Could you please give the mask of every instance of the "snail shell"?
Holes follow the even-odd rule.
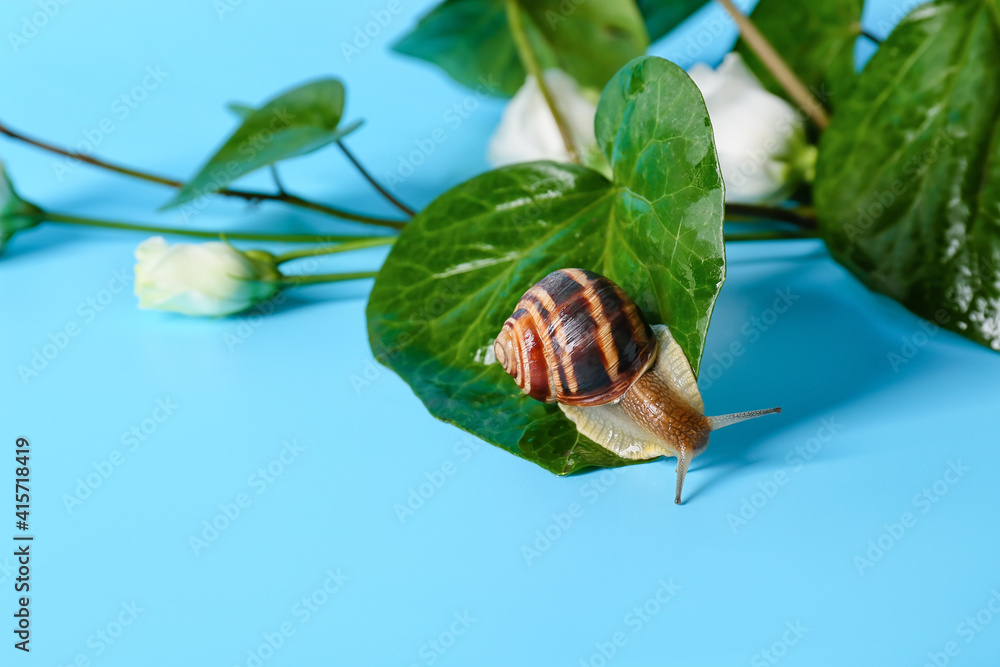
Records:
[[[551,273],[528,290],[520,299],[513,314],[505,323],[494,344],[496,358],[524,392],[538,400],[578,406],[599,405],[618,400],[655,360],[657,344],[654,333],[639,309],[623,290],[604,276],[580,269],[561,269]]]
[[[649,459],[670,455],[678,458],[675,502],[679,504],[686,471],[690,461],[707,447],[710,431],[744,420],[779,412],[780,408],[706,417],[695,377],[686,356],[665,325],[651,327],[636,304],[615,283],[600,274],[580,269],[560,269],[549,274],[525,293],[493,343],[496,358],[524,392],[541,401],[556,402],[581,433],[612,452],[629,459]]]

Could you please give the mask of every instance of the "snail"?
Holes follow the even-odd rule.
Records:
[[[497,360],[525,393],[538,400],[557,404],[582,434],[621,457],[636,460],[668,456],[678,458],[675,503],[680,504],[684,479],[691,460],[705,450],[711,431],[742,421],[782,411],[778,408],[707,417],[691,366],[666,325],[650,326],[637,305],[618,285],[600,274],[580,269],[559,269],[548,275],[525,292],[495,340],[493,349]]]

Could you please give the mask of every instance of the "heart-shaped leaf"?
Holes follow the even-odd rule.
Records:
[[[840,105],[820,144],[815,195],[821,231],[834,257],[872,288],[898,300],[915,313],[1000,351],[1000,15],[996,0],[939,0],[917,8],[895,29],[863,71],[853,93]]]
[[[43,213],[42,209],[26,201],[19,196],[9,178],[2,162],[0,162],[0,251],[15,233],[35,226],[41,222]]]
[[[650,41],[655,41],[666,35],[685,20],[706,4],[706,0],[637,0],[637,5],[643,17]]]
[[[241,104],[230,105],[230,109],[243,119],[241,125],[199,171],[163,208],[171,208],[225,188],[237,179],[255,170],[280,161],[310,153],[337,141],[358,127],[359,122],[344,128],[339,127],[344,107],[345,92],[340,80],[324,79],[309,83],[277,96],[258,109]]]
[[[556,407],[527,398],[497,363],[486,364],[493,340],[523,292],[555,268],[576,267],[597,271],[617,282],[634,298],[652,323],[667,322],[697,370],[711,313],[725,274],[722,228],[724,193],[709,119],[699,90],[679,67],[659,58],[645,57],[632,61],[612,79],[602,94],[596,121],[597,139],[612,162],[614,182],[583,166],[539,162],[508,166],[471,179],[439,197],[406,226],[379,274],[368,305],[369,338],[377,358],[405,379],[433,414],[560,475],[592,467],[630,464],[581,435]]]
[[[854,47],[859,34],[863,0],[811,0],[807,2],[789,2],[785,0],[761,0],[752,12],[751,19],[799,77],[819,100],[828,106],[834,106],[850,92],[856,80],[854,61]],[[742,38],[735,47],[751,70],[772,93],[788,99],[788,94]]]
[[[628,61],[644,53],[648,45],[648,38],[641,17],[632,0],[603,0],[599,2],[567,2],[563,0],[517,0],[530,40],[544,67],[558,67],[573,76],[581,85],[599,89]],[[521,63],[508,26],[505,0],[445,0],[420,20],[417,27],[392,47],[398,52],[429,61],[439,66],[460,83],[492,95],[511,96],[524,84],[526,73]]]

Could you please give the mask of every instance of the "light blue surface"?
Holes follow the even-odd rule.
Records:
[[[294,631],[260,665],[766,665],[762,650],[774,650],[782,665],[923,664],[954,641],[956,665],[993,665],[1000,648],[1000,618],[982,611],[977,632],[967,623],[999,593],[996,475],[1000,357],[947,332],[924,333],[920,319],[858,285],[813,242],[732,246],[728,279],[716,309],[700,383],[711,414],[781,404],[785,413],[720,432],[689,474],[685,506],[673,506],[673,466],[668,462],[561,479],[430,418],[403,382],[371,361],[363,317],[367,283],[298,290],[269,318],[205,320],[138,311],[129,287],[113,295],[141,236],[52,228],[20,234],[0,260],[0,444],[10,453],[19,434],[32,441],[33,639],[30,657],[15,651],[6,625],[0,665],[255,665],[249,656],[284,626]],[[107,117],[114,119],[99,154],[173,175],[189,175],[234,124],[223,104],[235,99],[254,103],[303,80],[334,72],[349,85],[348,117],[367,121],[349,143],[382,176],[436,128],[445,128],[446,139],[398,191],[416,205],[484,168],[484,147],[503,105],[476,99],[429,66],[388,53],[387,47],[429,4],[402,2],[403,10],[348,64],[338,47],[387,3],[242,2],[220,20],[211,1],[159,3],[70,2],[15,54],[6,36],[40,7],[20,0],[3,3],[0,117],[16,128],[64,143],[75,143]],[[170,192],[79,166],[58,181],[49,156],[4,140],[0,150],[23,194],[55,210],[115,218],[183,222],[177,214],[152,215]],[[389,213],[334,151],[293,162],[282,173],[299,191],[356,208]],[[247,215],[241,205],[218,202],[190,223],[206,229],[232,225],[332,230],[325,220],[269,205]],[[169,74],[124,120],[112,109],[116,99],[141,83],[148,66]],[[685,61],[684,46],[720,16],[712,7],[656,51]],[[18,371],[73,322],[80,328],[39,372],[24,382]],[[64,499],[113,455],[121,464],[70,512]],[[189,541],[243,497],[251,502],[197,554]],[[13,625],[12,557],[0,558],[0,612]],[[334,271],[376,267],[383,254],[376,251],[323,264]],[[725,27],[698,59],[717,60],[733,36]],[[879,540],[888,551],[860,574],[857,561]],[[886,2],[865,13],[872,30],[896,11]],[[107,645],[97,632],[116,633],[133,603],[143,611]],[[399,508],[422,491],[428,498],[401,522]],[[445,115],[456,103],[474,107],[457,125]],[[13,478],[13,453],[0,457],[0,481]],[[348,577],[334,593],[322,590],[330,572]],[[12,497],[6,493],[0,511],[13,523]],[[744,345],[737,359],[725,357],[734,341]],[[909,528],[894,527],[909,512]]]

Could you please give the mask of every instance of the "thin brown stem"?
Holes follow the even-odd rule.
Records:
[[[349,160],[372,186],[392,204],[408,216],[413,217],[417,212],[402,202],[384,188],[366,169],[347,147],[342,140],[338,140],[337,144]]]
[[[750,48],[761,60],[786,92],[813,121],[821,129],[825,129],[829,124],[829,118],[822,105],[795,74],[749,17],[733,4],[732,0],[718,0],[737,24],[741,34]]]
[[[285,189],[281,178],[278,172],[277,165],[272,163],[269,168],[272,178],[277,189],[279,194],[286,195],[287,193]]]
[[[732,203],[726,202],[725,207],[726,219],[735,218],[750,220],[766,220],[785,222],[806,229],[814,229],[818,226],[815,217],[799,210],[750,204]]]
[[[542,69],[531,43],[524,26],[519,6],[516,0],[506,0],[506,11],[509,27],[521,62],[528,74],[533,76],[552,114],[570,158],[572,162],[579,163],[580,159],[568,124],[557,106],[556,101],[544,78]]]
[[[864,37],[876,45],[881,45],[882,40],[877,37],[871,33],[863,29],[861,29],[859,33],[862,37]]]
[[[735,233],[725,234],[723,239],[727,242],[752,241],[775,240],[793,240],[818,238],[818,233],[811,231],[786,231],[774,230],[774,231]]]
[[[277,201],[326,214],[337,218],[397,229],[403,229],[405,222],[360,214],[304,199],[287,193],[270,193],[226,188],[219,190],[215,194],[252,201]],[[22,142],[52,153],[60,155],[89,164],[93,166],[142,180],[180,189],[184,185],[181,181],[112,163],[89,155],[79,153],[24,135],[9,128],[0,123],[0,133]]]

